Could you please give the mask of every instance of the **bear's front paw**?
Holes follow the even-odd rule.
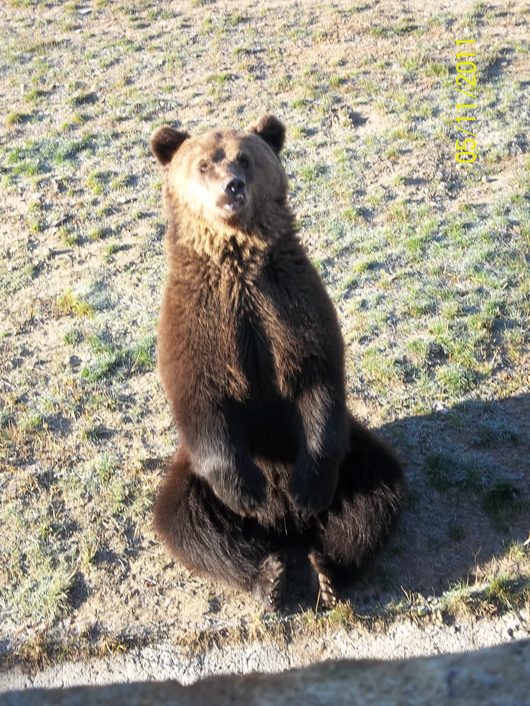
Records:
[[[210,476],[210,484],[217,497],[235,513],[241,515],[256,515],[264,505],[266,498],[266,483],[262,473],[253,462],[248,462],[244,468],[239,468],[235,471],[231,469],[216,471]]]
[[[337,459],[316,459],[304,453],[299,455],[294,464],[290,484],[291,496],[296,509],[304,516],[314,515],[328,508],[333,501],[339,477],[339,465]]]
[[[252,591],[257,600],[268,610],[276,610],[279,606],[282,596],[285,579],[285,566],[281,557],[277,554],[271,554],[262,563],[258,574],[255,580]]]

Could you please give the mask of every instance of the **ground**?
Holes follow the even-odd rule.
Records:
[[[4,670],[15,664],[37,665],[168,643],[199,655],[218,647],[271,642],[288,651],[296,644],[327,644],[341,634],[393,635],[412,620],[426,636],[416,653],[433,651],[428,627],[437,623],[442,631],[491,629],[492,621],[507,620],[498,640],[529,634],[530,364],[528,351],[530,202],[528,6],[523,3],[324,2],[183,2],[38,2],[9,0],[1,10],[0,285],[5,298],[0,319],[0,532],[0,658]],[[152,501],[177,438],[155,371],[155,329],[165,274],[160,176],[147,147],[152,129],[166,121],[195,133],[216,125],[245,126],[268,110],[288,125],[285,162],[302,239],[336,303],[346,343],[349,404],[359,418],[394,443],[405,462],[410,490],[407,507],[390,546],[331,614],[324,615],[304,592],[292,592],[284,611],[267,617],[250,598],[195,578],[172,562],[152,531]],[[478,86],[473,114],[479,158],[471,165],[455,161],[457,104],[464,102],[455,85],[456,39],[475,39]]]

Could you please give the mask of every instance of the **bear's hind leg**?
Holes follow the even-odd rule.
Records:
[[[218,499],[205,481],[192,473],[190,458],[182,446],[174,457],[155,504],[155,526],[177,560],[187,568],[207,577],[250,591],[269,609],[277,607],[281,597],[284,567],[273,536],[252,517],[242,517],[234,513]]]
[[[338,578],[349,578],[371,557],[387,538],[400,509],[404,495],[404,478],[400,464],[386,445],[350,417],[349,449],[341,464],[339,482],[334,500],[329,509],[320,515],[320,529],[316,544],[309,558],[318,577],[323,600],[332,605],[334,601],[333,579]]]

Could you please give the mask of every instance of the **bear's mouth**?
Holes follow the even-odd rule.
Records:
[[[246,180],[237,174],[231,174],[229,178],[223,185],[223,191],[218,200],[218,206],[221,210],[225,218],[231,218],[239,214],[245,207],[247,200]]]
[[[235,196],[224,195],[219,201],[218,205],[224,214],[225,213],[229,217],[237,214],[242,211],[246,203],[246,198],[244,194],[239,194]]]

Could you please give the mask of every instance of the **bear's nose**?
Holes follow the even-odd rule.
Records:
[[[245,186],[245,182],[241,179],[236,177],[232,179],[226,184],[225,189],[225,193],[231,197],[236,197],[244,193]]]

